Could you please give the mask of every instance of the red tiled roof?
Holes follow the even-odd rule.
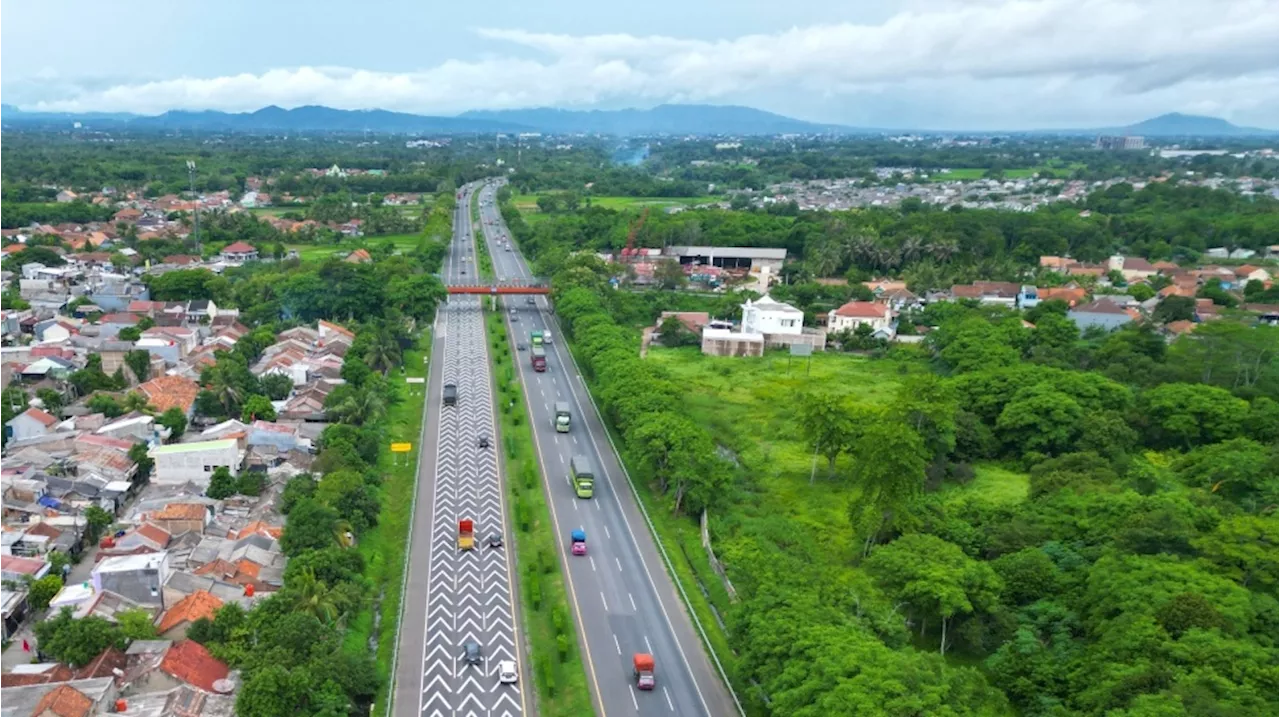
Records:
[[[1166,329],[1172,333],[1179,335],[1191,332],[1195,328],[1195,324],[1193,322],[1186,320],[1179,320],[1167,324]]]
[[[139,317],[130,313],[112,313],[103,315],[99,320],[99,323],[112,323],[133,325],[140,321]]]
[[[115,677],[114,669],[124,670],[127,660],[126,654],[114,647],[108,647],[101,653],[76,673],[76,679],[92,679],[106,677]]]
[[[45,561],[37,559],[8,555],[4,555],[0,557],[0,568],[6,571],[34,576],[42,567],[46,565]]]
[[[190,623],[200,618],[213,619],[216,612],[222,605],[222,601],[207,591],[201,590],[192,593],[173,606],[165,613],[158,626],[159,633],[164,633],[184,623]]]
[[[244,242],[238,241],[223,248],[221,253],[236,254],[244,254],[257,252],[256,248]]]
[[[884,305],[873,302],[857,301],[852,301],[847,303],[835,310],[837,316],[861,318],[876,318],[881,319],[886,318],[888,311],[888,307]]]
[[[25,415],[35,419],[46,427],[50,427],[58,423],[58,419],[50,414],[38,408],[32,407],[26,410],[23,415]]]
[[[371,261],[371,257],[368,251],[361,248],[352,252],[343,260],[350,263],[363,263]]]
[[[263,521],[256,521],[247,525],[238,532],[234,538],[238,540],[253,534],[262,534],[277,539],[282,536],[282,529],[277,526],[273,526]]]
[[[1057,300],[1066,301],[1071,307],[1083,300],[1088,294],[1087,290],[1079,287],[1075,288],[1051,287],[1047,288],[1038,288],[1037,293],[1040,301]]]
[[[0,688],[8,688],[51,683],[66,682],[75,678],[75,672],[68,666],[61,664],[57,664],[44,672],[34,673],[14,673],[6,672],[0,675]]]
[[[154,523],[146,522],[139,526],[135,532],[152,542],[157,544],[161,549],[165,548],[168,544],[171,538],[170,533]]]
[[[173,677],[210,692],[214,691],[213,686],[216,681],[226,678],[229,672],[228,666],[215,658],[201,645],[191,640],[183,640],[175,643],[168,649],[160,665],[160,669]]]
[[[323,320],[319,320],[318,326],[323,329],[327,329],[349,337],[354,337],[354,333],[342,326]]]
[[[191,408],[200,389],[197,383],[181,376],[167,375],[143,383],[138,387],[147,395],[150,404],[162,413],[169,408],[178,407],[185,413],[189,413]]]
[[[94,702],[83,693],[67,684],[63,684],[46,694],[37,704],[31,714],[35,716],[42,716],[48,714],[53,714],[59,717],[86,717],[91,713]]]

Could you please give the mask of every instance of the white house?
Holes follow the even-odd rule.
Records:
[[[803,312],[785,303],[779,302],[766,295],[754,302],[749,299],[743,306],[742,332],[749,334],[801,334],[803,325]]]
[[[10,438],[18,440],[45,435],[52,431],[59,421],[56,417],[40,409],[32,407],[12,419],[5,424],[10,433]]]
[[[846,330],[853,330],[862,325],[868,325],[873,331],[890,329],[892,322],[892,311],[888,305],[877,302],[851,301],[828,313],[828,329],[831,333]]]
[[[167,485],[179,485],[190,482],[204,487],[208,487],[213,471],[219,467],[227,467],[234,474],[238,473],[242,460],[242,453],[235,438],[218,440],[166,445],[154,448],[148,453],[155,462],[152,483]]]

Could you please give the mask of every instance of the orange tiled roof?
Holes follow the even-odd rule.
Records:
[[[278,540],[282,534],[282,529],[277,526],[273,526],[263,521],[254,521],[243,528],[234,536],[238,540],[253,534],[261,534]]]
[[[216,612],[222,605],[222,601],[207,591],[201,590],[192,593],[170,608],[164,615],[158,627],[159,632],[163,633],[183,623],[189,623],[201,618],[213,619]]]
[[[163,412],[169,408],[176,407],[188,414],[200,389],[196,382],[180,376],[172,375],[166,375],[143,383],[138,388],[147,395],[150,405],[154,406],[159,412]]]
[[[160,664],[160,669],[178,679],[207,691],[214,691],[213,686],[216,681],[226,678],[229,672],[228,666],[215,658],[200,644],[188,639],[175,642],[166,653]]]
[[[150,517],[155,520],[204,520],[207,510],[203,504],[195,503],[170,503]]]
[[[93,706],[93,701],[81,692],[68,684],[63,684],[46,694],[37,704],[31,714],[37,716],[52,714],[62,717],[86,717],[91,713]]]

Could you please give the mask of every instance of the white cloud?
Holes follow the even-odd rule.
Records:
[[[666,101],[729,101],[745,95],[779,97],[778,109],[785,111],[786,96],[858,96],[918,84],[954,83],[976,89],[970,110],[983,113],[988,96],[1011,102],[1010,115],[1054,107],[1058,96],[1126,105],[1141,97],[1159,98],[1168,110],[1239,106],[1229,92],[1236,81],[1273,88],[1280,59],[1280,11],[1272,0],[995,0],[986,2],[920,2],[878,24],[830,24],[716,41],[621,34],[583,36],[535,33],[514,29],[479,29],[480,37],[517,46],[538,59],[504,56],[476,61],[449,61],[427,69],[399,73],[328,67],[299,67],[213,78],[190,77],[90,88],[26,104],[24,108],[51,111],[131,111],[149,113],[175,108],[244,111],[272,104],[290,107],[313,103],[343,108],[379,108],[438,114],[474,109],[652,103]],[[1029,79],[1054,90],[1010,97],[1007,88],[1024,85]]]

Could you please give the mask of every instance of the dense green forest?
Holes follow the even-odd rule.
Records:
[[[812,715],[1018,714],[1043,716],[1266,715],[1277,711],[1277,344],[1277,330],[1219,320],[1171,344],[1146,326],[1081,335],[1057,302],[1038,309],[1031,330],[1014,311],[957,304],[932,305],[921,320],[937,328],[922,347],[894,349],[876,360],[900,368],[905,379],[889,404],[878,404],[816,390],[797,401],[791,431],[831,463],[823,480],[852,494],[845,523],[821,529],[848,532],[858,548],[844,565],[817,557],[824,547],[813,526],[791,524],[784,515],[735,537],[726,567],[739,596],[726,619],[740,684],[761,714]],[[668,294],[637,294],[610,288],[608,266],[572,249],[617,247],[629,222],[597,208],[527,224],[508,206],[513,233],[552,282],[557,311],[629,462],[675,515],[695,516],[706,508],[726,531],[746,529],[733,519],[769,468],[717,458],[718,437],[689,418],[682,387],[658,365],[638,358],[636,325],[651,322]],[[1230,199],[1171,187],[1103,195],[1094,204],[1112,221],[1091,222],[1099,242],[1123,240],[1111,227],[1139,215],[1157,223],[1204,212],[1230,215]],[[1029,472],[1027,499],[997,504],[948,492],[972,479],[975,462]],[[654,221],[655,233],[696,221],[704,244],[718,241],[720,225],[688,212]],[[776,227],[777,236],[794,237],[782,219],[749,213],[740,220]],[[919,221],[919,213],[885,213],[886,223]],[[972,218],[987,231],[1003,231],[1002,218]]]

